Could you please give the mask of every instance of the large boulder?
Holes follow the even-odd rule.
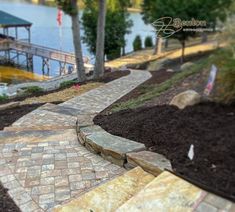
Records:
[[[179,109],[183,109],[187,106],[191,106],[197,104],[201,101],[201,96],[196,91],[192,90],[188,90],[186,91],[181,93],[175,96],[170,103],[170,105],[174,105],[178,107]]]
[[[186,70],[195,64],[191,62],[187,62],[183,64],[182,64],[180,68],[181,72],[182,71]]]
[[[151,62],[149,64],[147,68],[148,71],[156,71],[163,68],[165,64],[169,63],[169,59],[165,58],[163,59],[158,59]]]

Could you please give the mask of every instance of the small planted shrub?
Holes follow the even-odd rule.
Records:
[[[0,95],[0,102],[4,101],[8,99],[8,96],[4,94],[5,95]]]
[[[133,47],[134,51],[137,51],[142,49],[142,41],[140,36],[138,35],[137,35],[133,42]]]
[[[219,75],[218,80],[221,86],[220,87],[220,100],[225,103],[234,103],[235,101],[235,59],[228,58],[226,65],[223,66],[223,69],[222,69],[220,74]]]
[[[149,48],[153,47],[153,43],[152,38],[151,36],[147,36],[145,39],[144,45],[145,43],[145,48]]]
[[[28,87],[22,88],[24,95],[28,95],[35,94],[43,92],[43,89],[41,87],[35,86],[32,86]]]
[[[66,88],[72,86],[78,82],[75,80],[67,80],[69,81],[65,81],[60,84],[60,88]]]

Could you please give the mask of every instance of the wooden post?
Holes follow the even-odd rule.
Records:
[[[18,29],[19,28],[15,27],[15,37],[17,41],[18,39]],[[19,55],[18,51],[16,51],[17,59],[17,64],[19,64]]]
[[[47,76],[49,76],[50,72],[50,66],[49,59],[47,58],[42,58],[43,62],[42,60],[42,71],[44,76],[45,74],[45,65],[47,68]]]
[[[7,61],[10,62],[10,50],[8,50],[7,53]],[[9,28],[6,28],[6,34],[8,40],[9,38]]]

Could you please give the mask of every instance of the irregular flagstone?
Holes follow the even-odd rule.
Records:
[[[62,114],[60,114],[44,110],[40,109],[37,109],[26,115],[21,118],[12,124],[12,126],[17,127],[29,127],[48,126],[56,126],[54,125],[61,126],[76,126],[76,122],[77,118],[75,117]]]
[[[78,198],[66,204],[54,209],[55,212],[64,212],[85,211],[113,211],[137,193],[142,189],[150,182],[154,179],[154,176],[144,171],[139,167],[138,167],[121,176],[98,187]]]
[[[62,130],[35,130],[15,131],[0,131],[0,143],[4,144],[13,143],[19,143],[24,142],[22,143],[29,142],[27,143],[42,142],[49,142],[59,140],[63,141],[72,140],[77,143],[77,137],[75,129],[66,129]]]
[[[86,137],[90,135],[95,132],[103,131],[103,130],[100,126],[96,125],[86,126],[88,127],[82,127],[78,125],[77,126],[77,130],[79,141],[83,144],[85,144],[85,141]]]
[[[171,164],[169,160],[164,157],[163,155],[156,153],[148,151],[140,151],[142,152],[132,153],[128,153],[127,156],[127,162],[133,166],[140,166],[146,171],[156,176],[157,176],[166,169],[171,170],[172,170]]]
[[[131,212],[144,211],[167,211],[182,212],[186,212],[193,211],[195,207],[201,200],[206,194],[206,192],[176,176],[170,173],[165,171],[156,178],[137,194],[121,206],[116,212],[126,212],[133,211]]]
[[[112,135],[107,132],[103,130],[104,131],[100,131],[94,132],[86,137],[85,142],[85,146],[97,153],[101,153],[106,159],[116,164],[123,166],[126,159],[126,153],[131,152],[136,152],[140,151],[145,150],[145,145],[140,143],[135,142],[124,138]]]

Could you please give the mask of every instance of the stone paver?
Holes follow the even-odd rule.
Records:
[[[146,171],[156,176],[157,176],[166,169],[171,170],[172,170],[171,164],[169,160],[162,155],[160,154],[148,151],[142,151],[135,153],[136,152],[128,153],[127,154],[127,161],[129,166],[134,166],[132,167],[140,166]]]
[[[92,114],[98,113],[100,112],[110,105],[123,96],[128,93],[140,84],[147,80],[152,76],[149,72],[143,71],[131,70],[131,74],[106,84],[105,85],[93,90],[87,92],[64,103],[60,104],[62,106],[69,107],[77,109],[78,107],[83,113]]]
[[[86,148],[79,143],[75,128],[77,125],[82,126],[91,125],[93,117],[99,112],[143,82],[151,77],[150,72],[132,71],[130,75],[111,82],[101,87],[74,98],[60,105],[46,104],[16,121],[13,125],[0,133],[0,179],[4,187],[9,189],[9,194],[22,211],[45,211],[50,210],[55,206],[70,200],[80,195],[93,187],[124,173],[124,169],[105,160],[101,157],[88,151]]]
[[[121,176],[98,187],[78,198],[60,207],[55,208],[54,211],[56,212],[69,211],[67,212],[78,211],[105,211],[109,212],[114,211],[120,206],[146,186],[149,183],[154,179],[154,176],[144,171],[139,167],[138,167],[128,172]]]
[[[93,188],[113,178],[126,172],[124,169],[104,159],[100,156],[92,153],[79,143],[75,127],[88,126],[92,125],[92,121],[93,117],[118,99],[151,77],[150,72],[134,71],[132,70],[130,75],[119,79],[81,95],[59,105],[47,104],[21,118],[5,131],[0,131],[0,180],[4,187],[8,189],[8,193],[23,212],[49,211],[56,206],[67,203]],[[195,208],[196,211],[206,210],[211,211],[233,211],[235,205],[230,202],[219,197],[208,194]],[[83,128],[83,136],[90,136],[90,129]],[[204,192],[196,188],[194,193],[198,195]],[[145,203],[144,199],[140,196],[138,203]],[[94,130],[99,133],[99,127]],[[184,204],[187,199],[188,193],[185,197]],[[130,211],[129,206],[127,211]]]
[[[106,161],[99,156],[91,153],[78,143],[77,139],[67,137],[67,141],[57,141],[32,143],[24,142],[20,143],[4,144],[0,145],[0,158],[3,164],[0,173],[0,179],[4,186],[9,189],[9,193],[17,204],[22,208],[26,208],[27,204],[34,208],[41,208],[45,210],[49,209],[67,200],[76,196],[76,191],[79,193],[83,192],[97,185],[125,172],[124,169],[111,163]]]

